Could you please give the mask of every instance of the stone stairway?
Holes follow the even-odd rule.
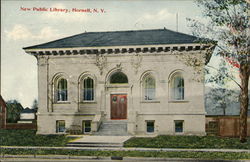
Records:
[[[99,132],[94,133],[94,135],[107,136],[128,136],[129,134],[127,132],[127,121],[121,120],[112,120],[108,121],[103,121],[98,131]]]
[[[132,137],[127,132],[127,121],[119,120],[112,120],[110,121],[103,121],[98,131],[93,134],[88,136],[84,136],[81,138],[72,141],[67,144],[68,147],[123,147],[123,143],[127,140]]]

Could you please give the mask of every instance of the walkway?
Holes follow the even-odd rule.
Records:
[[[155,151],[172,152],[232,152],[239,153],[241,152],[250,153],[250,150],[242,149],[189,149],[163,148],[134,148],[116,147],[47,147],[29,146],[0,146],[0,149],[5,149],[3,148],[10,149],[19,149],[17,148],[24,149],[51,149],[74,150],[84,150],[103,151]]]
[[[87,136],[83,136],[80,138],[75,139],[70,141],[71,142],[80,142],[85,143],[89,142],[102,143],[123,143],[132,137],[133,136],[98,136],[91,135]]]

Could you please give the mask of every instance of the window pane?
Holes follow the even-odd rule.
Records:
[[[154,122],[152,121],[147,121],[147,132],[150,132],[148,133],[153,132],[154,132]]]
[[[57,132],[65,132],[65,121],[57,121]]]
[[[183,132],[183,121],[175,121],[175,132]]]
[[[58,83],[58,89],[67,89],[67,80],[65,79],[60,79]]]
[[[84,133],[91,132],[91,121],[83,121],[84,129]]]
[[[93,89],[84,89],[84,100],[85,100],[89,101],[94,99],[94,93]]]
[[[83,100],[88,101],[94,100],[94,83],[93,79],[89,78],[85,79],[84,78],[83,87]]]
[[[67,90],[58,90],[58,101],[67,101]]]
[[[113,74],[110,78],[110,83],[128,83],[128,79],[126,75],[124,73],[120,72],[117,72]]]
[[[144,86],[144,99],[147,100],[154,100],[155,98],[155,79],[151,76],[150,75],[148,76],[144,79],[143,88]]]
[[[57,92],[57,101],[67,101],[67,80],[65,79],[61,79],[58,81]]]
[[[184,81],[183,77],[178,74],[178,75],[173,77],[172,86],[172,94],[171,97],[172,95],[172,99],[179,100],[184,100]]]

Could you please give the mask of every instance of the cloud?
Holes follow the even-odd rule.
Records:
[[[175,18],[175,14],[174,13],[170,13],[167,9],[163,9],[155,13],[148,13],[144,15],[143,16],[142,18],[146,20],[158,21],[162,21],[167,19],[171,19]]]
[[[70,12],[71,10],[71,8],[65,6],[64,4],[58,3],[59,4],[55,4],[50,7],[53,11],[54,8],[59,9],[65,9],[69,11],[65,12],[52,12],[48,11],[42,14],[42,18],[48,20],[60,21],[67,22],[84,22],[88,21],[88,17],[86,13],[76,12]]]
[[[148,13],[142,14],[136,21],[134,26],[139,29],[143,29],[146,27],[150,29],[153,28],[161,28],[166,27],[166,28],[174,30],[175,29],[176,19],[176,14],[174,13],[169,12],[169,10],[165,9],[161,9],[163,10],[158,10],[154,12],[152,11]]]
[[[11,31],[5,31],[6,35],[7,33],[7,37],[8,39],[17,40],[27,39],[31,37],[32,37],[32,33],[23,25],[22,25],[19,24],[15,25]]]
[[[34,36],[35,38],[40,39],[45,39],[47,40],[55,38],[59,36],[58,31],[58,30],[53,28],[49,26],[45,26],[47,27],[42,28],[40,32],[37,36]]]
[[[6,34],[8,39],[11,40],[28,40],[26,39],[33,40],[48,40],[59,37],[60,35],[57,30],[49,26],[46,26],[41,29],[41,30],[36,33],[35,32],[31,32],[25,25],[20,24],[16,24],[10,31],[5,31],[5,35]]]

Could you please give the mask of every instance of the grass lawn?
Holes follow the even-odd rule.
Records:
[[[98,157],[104,156],[109,157],[113,156],[126,157],[149,157],[170,158],[186,158],[207,159],[225,159],[229,160],[238,159],[250,159],[250,155],[249,153],[245,153],[219,152],[180,152],[176,151],[172,152],[156,152],[134,151],[99,151],[77,150],[65,150],[43,149],[37,150],[31,149],[3,149],[2,147],[1,152],[2,154],[21,155],[59,155],[80,156],[100,156]]]
[[[218,149],[222,148],[227,149],[250,149],[250,139],[248,136],[248,141],[245,143],[240,143],[239,138],[226,138],[211,136],[171,136],[163,135],[161,136],[154,137],[148,138],[149,137],[141,138],[135,138],[137,137],[132,138],[125,142],[125,147],[135,147],[156,148],[206,148],[214,148]]]
[[[188,158],[211,159],[250,159],[250,153],[214,152],[190,152],[192,151],[184,152],[175,151],[171,152],[166,152],[158,151],[160,152],[146,151],[95,151],[60,149],[22,149],[18,148],[12,149],[4,148],[0,148],[1,154],[24,155],[60,155],[83,156],[107,156],[136,157],[154,157],[177,158]],[[250,137],[247,143],[241,144],[237,138],[227,138],[211,137],[207,136],[203,137],[193,136],[159,136],[152,138],[133,138],[125,142],[125,147],[138,147],[167,148],[225,148],[246,149],[250,149]],[[69,140],[72,140],[72,138],[68,138],[64,135],[36,135],[34,130],[0,130],[0,145],[5,146],[65,146]]]
[[[64,135],[36,135],[36,131],[34,130],[0,130],[0,145],[5,146],[65,146],[69,140],[72,140],[72,138],[68,138]]]

